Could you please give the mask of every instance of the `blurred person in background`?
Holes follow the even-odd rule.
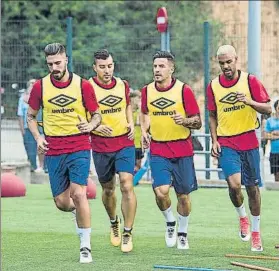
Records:
[[[266,148],[268,144],[268,139],[266,139],[265,132],[266,120],[272,115],[270,114],[261,114],[261,147],[263,150],[263,154],[265,158],[266,150]]]
[[[42,171],[42,170],[46,173],[48,173],[45,157],[44,153],[42,153],[38,152],[38,158],[40,166],[40,171]],[[43,114],[42,109],[40,109],[37,116],[37,120],[39,133],[40,133],[42,137],[44,137],[43,126]]]
[[[273,174],[275,178],[275,182],[279,182],[279,98],[274,104],[275,115],[270,117],[266,120],[265,131],[265,139],[270,140],[271,144],[270,157],[269,156],[271,174]]]
[[[144,155],[141,144],[141,137],[140,118],[140,106],[141,92],[137,90],[136,90],[130,93],[132,108],[133,112],[134,124],[135,128],[134,133],[135,153],[135,157],[136,159],[134,171],[136,175],[136,173],[141,167],[142,159]]]
[[[39,173],[43,172],[44,159],[44,155],[42,154],[39,155],[39,166],[37,166],[37,143],[28,127],[27,120],[28,102],[30,96],[30,92],[33,86],[36,81],[36,79],[31,79],[27,82],[27,86],[25,90],[21,95],[19,99],[18,105],[18,109],[17,114],[19,118],[19,123],[20,129],[23,139],[24,145],[28,159],[31,165],[31,172]]]
[[[275,89],[272,94],[271,97],[271,102],[272,106],[278,99],[279,101],[279,93],[278,89]],[[273,106],[272,110],[272,114],[276,114],[276,110]]]
[[[1,104],[1,114],[2,116],[5,112],[4,106]],[[3,87],[0,87],[0,91],[1,95],[4,94],[5,90]]]

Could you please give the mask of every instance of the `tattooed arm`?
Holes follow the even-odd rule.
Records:
[[[192,129],[197,129],[197,130],[201,128],[202,124],[201,119],[199,114],[194,115],[188,118],[184,118],[182,115],[178,114],[177,114],[172,117],[177,125],[182,125],[187,128]]]
[[[198,104],[193,91],[189,86],[185,84],[183,90],[183,105],[187,117],[186,118],[183,116],[179,114],[174,115],[173,118],[176,124],[184,126],[185,128],[194,129],[200,129],[202,125],[202,122],[200,116],[200,112]]]
[[[38,110],[35,110],[33,109],[29,106],[27,114],[27,119],[28,127],[33,135],[35,140],[37,140],[40,135],[38,128],[36,117],[38,113]]]
[[[100,126],[102,119],[101,115],[99,111],[100,110],[95,111],[97,112],[91,113],[91,119],[90,123],[92,124],[93,128],[94,131],[96,128]]]
[[[182,125],[187,128],[192,129],[197,129],[197,130],[201,128],[202,124],[201,120],[200,115],[195,115],[188,118],[185,118],[183,123]]]
[[[100,126],[102,118],[99,112],[99,110],[98,110],[94,112],[91,112],[91,118],[90,122],[89,122],[78,115],[79,120],[80,122],[77,126],[79,130],[83,133],[89,133],[94,130],[98,128]]]
[[[27,114],[27,118],[28,126],[33,136],[37,143],[38,152],[42,154],[46,152],[48,149],[47,144],[48,146],[48,142],[40,135],[37,122],[36,117],[38,113],[38,110],[35,110],[33,109],[29,106]]]

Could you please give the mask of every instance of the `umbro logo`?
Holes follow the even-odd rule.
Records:
[[[219,102],[232,105],[231,107],[226,107],[222,110],[225,112],[230,112],[243,109],[245,108],[245,105],[243,103],[239,105],[234,105],[238,102],[237,97],[237,93],[233,92],[232,92],[228,94],[221,99],[220,98]]]
[[[118,104],[123,100],[123,98],[112,95],[110,95],[108,96],[103,99],[99,101],[99,103],[104,105],[106,106],[113,107]]]
[[[162,110],[167,108],[174,104],[175,104],[175,102],[170,100],[166,98],[162,98],[162,97],[150,103],[153,105],[153,106],[157,108]]]
[[[48,102],[58,106],[60,107],[64,107],[76,101],[77,99],[74,98],[63,94],[61,94],[57,96],[48,100]]]
[[[237,98],[237,94],[234,92],[232,92],[228,94],[218,101],[220,101],[222,103],[232,104],[232,105],[238,102]]]

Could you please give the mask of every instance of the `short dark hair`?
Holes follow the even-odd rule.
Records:
[[[157,51],[153,56],[153,61],[158,58],[165,58],[173,62],[174,62],[175,58],[174,55],[167,51]]]
[[[94,64],[96,64],[96,59],[100,59],[105,60],[110,56],[112,56],[112,54],[106,49],[101,49],[94,52]]]
[[[44,48],[44,52],[46,57],[50,55],[54,55],[66,53],[66,49],[65,46],[59,43],[53,43],[46,45],[46,47]]]
[[[274,106],[275,111],[279,103],[279,100],[275,101]]]

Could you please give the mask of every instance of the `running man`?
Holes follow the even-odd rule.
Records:
[[[90,160],[90,132],[96,128],[101,122],[101,117],[98,111],[98,106],[93,89],[90,83],[74,73],[70,73],[67,68],[68,59],[66,55],[65,47],[58,43],[47,44],[44,50],[47,65],[49,69],[49,74],[36,82],[33,86],[29,100],[28,119],[29,128],[37,142],[39,153],[46,153],[45,159],[49,173],[50,183],[52,192],[56,206],[60,211],[76,213],[77,231],[80,238],[80,263],[88,263],[92,262],[90,237],[91,233],[91,225],[90,208],[86,194],[87,179],[89,174]],[[41,106],[43,113],[43,127],[45,138],[40,135],[37,124],[36,117]],[[87,117],[92,120],[87,123]]]
[[[93,158],[99,181],[102,187],[102,200],[110,221],[110,241],[113,246],[121,246],[122,252],[129,252],[133,249],[132,232],[137,204],[136,196],[134,192],[133,183],[133,177],[135,161],[134,132],[133,115],[129,95],[129,86],[127,82],[119,78],[113,76],[114,70],[114,64],[112,55],[107,50],[103,49],[94,53],[94,58],[93,69],[96,73],[95,77],[90,78],[90,82],[94,88],[102,117],[102,124],[92,133],[91,138],[93,154]],[[121,208],[124,221],[124,230],[121,237],[120,228],[120,218],[116,213],[116,196],[115,192],[116,184],[116,173],[119,173],[120,183],[120,188],[122,195]]]
[[[279,182],[279,100],[276,100],[274,104],[275,114],[268,119],[266,120],[265,133],[265,137],[266,139],[271,141],[271,145],[270,158],[269,156],[271,174],[273,174],[275,178],[275,182]]]
[[[144,155],[141,144],[141,137],[140,118],[140,103],[141,95],[140,91],[134,91],[134,93],[131,93],[130,97],[131,97],[132,108],[133,112],[133,117],[135,129],[134,130],[134,134],[135,154],[135,159],[136,159],[135,163],[134,174],[135,174],[140,170],[142,161]]]
[[[239,234],[242,241],[249,241],[251,236],[250,223],[244,205],[244,198],[241,189],[241,184],[245,185],[248,196],[249,206],[252,217],[252,234],[251,251],[263,251],[260,233],[260,221],[261,199],[260,191],[258,186],[261,182],[260,169],[260,165],[259,144],[256,136],[255,129],[259,127],[257,116],[257,112],[263,114],[267,114],[271,113],[271,107],[269,104],[269,97],[264,87],[261,83],[255,76],[246,73],[237,69],[237,55],[234,47],[230,45],[222,45],[217,52],[217,58],[222,72],[223,73],[210,82],[207,88],[208,108],[209,112],[210,128],[212,140],[212,156],[218,158],[228,184],[230,198],[239,216],[240,228]]]
[[[147,85],[142,89],[141,112],[142,143],[144,148],[150,147],[151,159],[150,163],[152,176],[154,180],[153,185],[157,205],[165,218],[166,226],[165,240],[167,247],[173,247],[177,244],[177,249],[188,249],[188,225],[191,209],[190,192],[197,190],[197,183],[193,159],[193,147],[191,137],[190,129],[201,129],[201,122],[199,108],[193,92],[190,87],[186,84],[173,77],[175,68],[174,57],[171,53],[164,51],[159,51],[153,57],[153,68],[154,82]],[[178,201],[177,205],[178,219],[178,231],[176,228],[176,219],[173,213],[169,193],[171,184],[173,185]]]

